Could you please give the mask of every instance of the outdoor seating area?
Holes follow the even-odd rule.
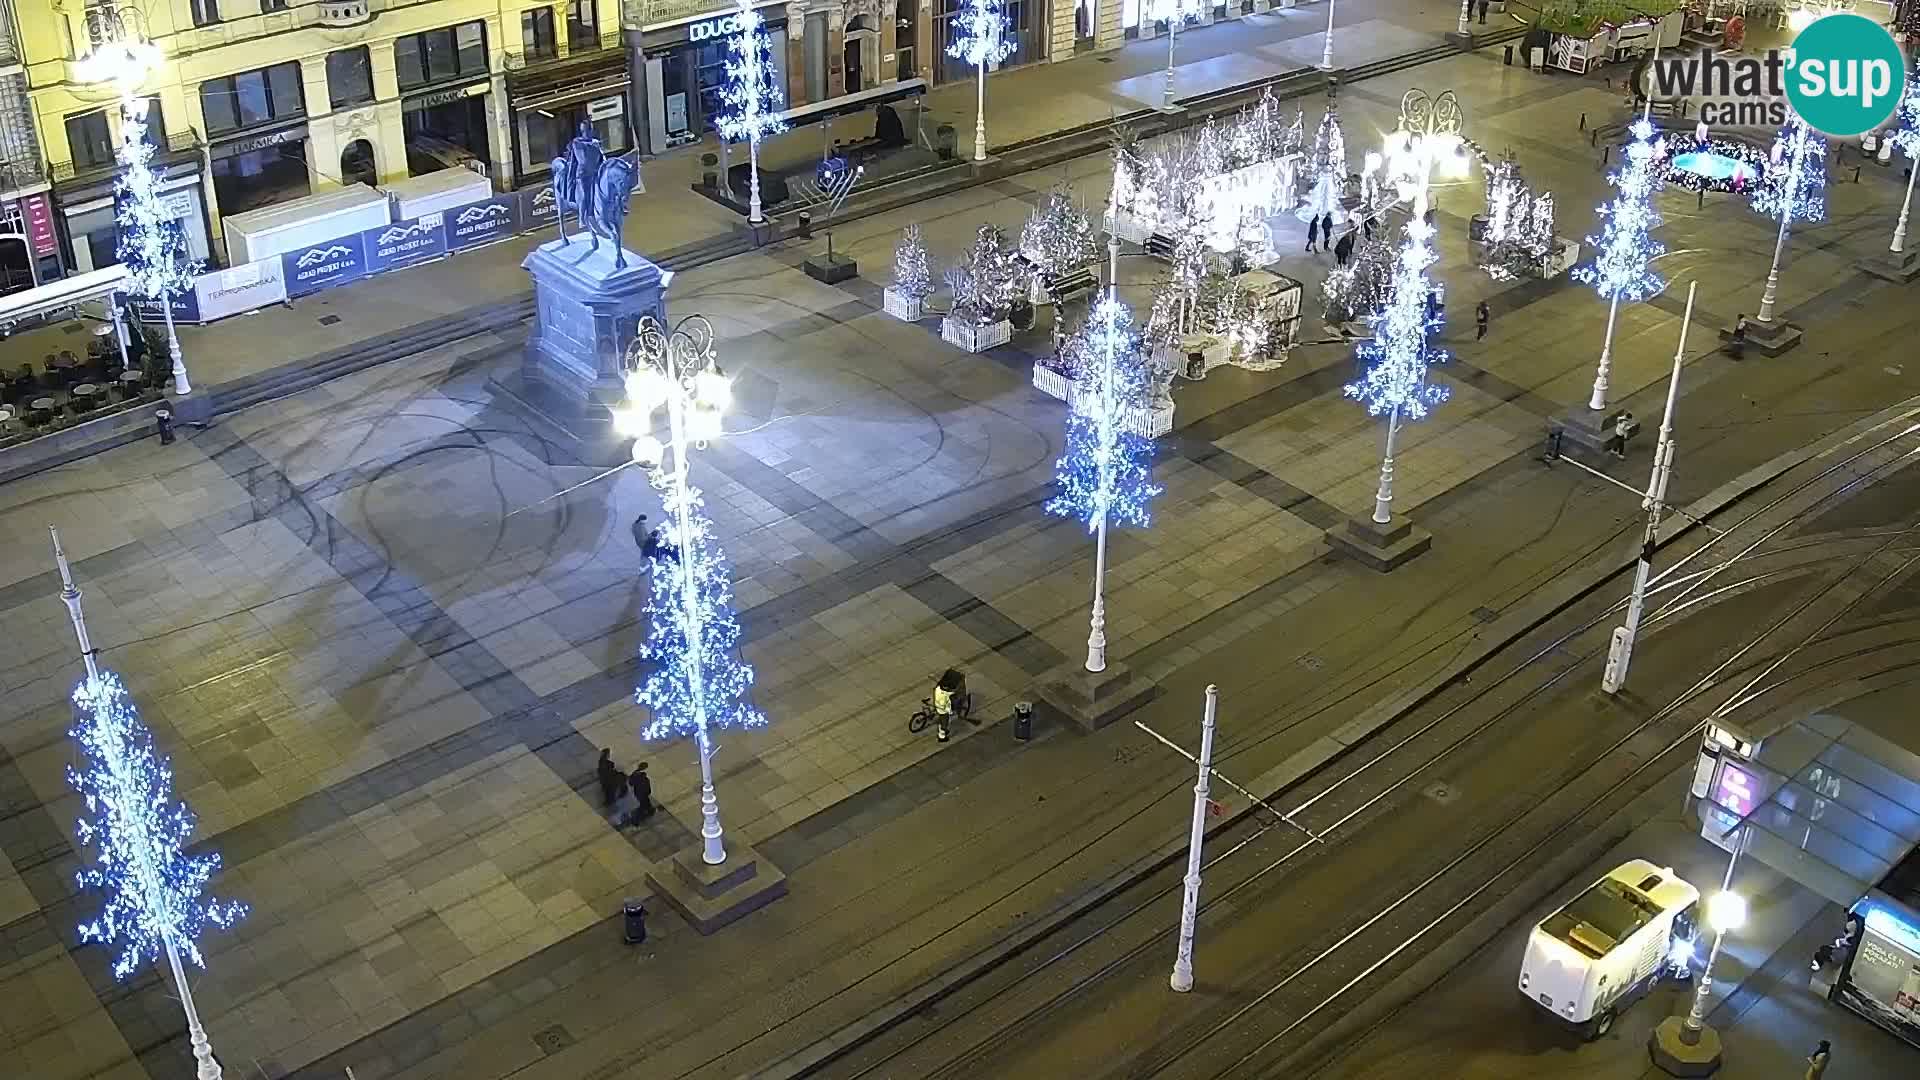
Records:
[[[45,354],[40,362],[17,363],[15,357],[0,352],[0,445],[62,429],[151,399],[166,382],[166,371],[150,370],[140,362],[151,352],[137,335],[130,335],[129,364],[123,357],[111,325],[97,326],[83,356],[69,350]]]

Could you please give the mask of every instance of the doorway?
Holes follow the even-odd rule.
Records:
[[[1093,49],[1098,25],[1098,0],[1076,0],[1075,23],[1075,52],[1084,52]]]
[[[340,178],[343,186],[361,184],[371,187],[378,186],[378,173],[371,143],[365,139],[358,139],[349,143],[342,153],[340,161]]]
[[[845,69],[845,87],[849,94],[865,88],[862,66],[862,42],[857,39],[845,41],[843,57]]]

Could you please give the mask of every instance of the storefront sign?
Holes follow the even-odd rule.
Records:
[[[589,121],[597,121],[622,115],[624,111],[624,99],[618,95],[588,101],[586,111]]]
[[[558,205],[552,185],[546,184],[537,188],[525,189],[519,192],[521,207],[519,227],[521,231],[530,231],[555,223],[558,215]]]
[[[256,261],[202,275],[196,281],[195,286],[200,316],[203,321],[212,321],[284,301],[287,296],[281,260],[276,257]]]
[[[200,323],[202,319],[195,290],[188,289],[171,297],[172,317],[175,323]],[[131,299],[131,306],[143,321],[156,323],[164,319],[161,302],[156,299],[136,296]]]
[[[25,226],[35,257],[43,257],[57,253],[58,243],[52,218],[50,205],[46,195],[38,194],[24,197],[19,202]]]
[[[368,230],[360,234],[367,257],[367,273],[379,273],[446,255],[448,249],[442,213],[432,213],[415,218],[398,221],[384,227]]]
[[[643,18],[647,27],[656,27],[689,17],[729,8],[733,6],[724,0],[650,0],[645,6]]]
[[[283,144],[305,140],[309,133],[304,124],[282,130],[214,144],[210,152],[213,159],[223,159],[263,150]]]
[[[739,32],[740,23],[738,14],[729,14],[720,17],[702,20],[690,24],[688,28],[688,41],[699,42],[727,37]]]
[[[416,111],[453,103],[482,92],[486,84],[476,83],[461,87],[406,98],[404,108],[408,111]]]
[[[1722,765],[1713,790],[1713,802],[1741,818],[1749,816],[1759,801],[1759,782],[1753,774],[1730,761],[1725,761]]]
[[[362,234],[355,234],[281,254],[286,295],[296,297],[364,277],[367,272],[365,252],[362,243]]]
[[[447,248],[452,251],[459,251],[478,246],[511,236],[518,230],[518,200],[511,194],[464,205],[445,212]]]

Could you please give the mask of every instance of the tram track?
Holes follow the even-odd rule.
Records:
[[[1252,815],[1211,840],[1203,934],[1212,934],[1217,917],[1280,883],[1320,841],[1354,837],[1398,792],[1474,747],[1594,660],[1597,650],[1565,648],[1613,618],[1621,605],[1608,604],[1567,632],[1551,635],[1496,679],[1412,726],[1393,724],[1352,749],[1378,752],[1333,780],[1308,781],[1311,794],[1278,819],[1263,813]],[[1106,918],[1066,928],[1047,950],[1033,950],[1020,968],[984,977],[936,1029],[881,1039],[820,1074],[848,1077],[1014,1075],[1000,1064],[1003,1052],[1087,994],[1166,946],[1161,909],[1180,888],[1176,875],[1162,872]],[[1764,557],[1835,541],[1831,538],[1793,538],[1763,553],[1770,541],[1920,453],[1912,445],[1861,468],[1855,466],[1920,431],[1920,425],[1907,425],[1804,478],[1680,558],[1661,575],[1662,599],[1646,620],[1649,628],[1715,602],[1722,594],[1813,571],[1807,566],[1785,566],[1716,585],[1717,577],[1761,552]],[[1665,704],[1544,785],[1565,793],[1616,758],[1636,763],[1527,846],[1448,909],[1330,995],[1302,1009],[1292,1024],[1248,1054],[1265,1055],[1444,922],[1473,896],[1482,896],[1586,815],[1649,776],[1665,775],[1661,765],[1698,735],[1702,719],[1661,740],[1675,718],[1731,672],[1737,676],[1756,648],[1829,595],[1850,574],[1842,573]],[[1159,1076],[1271,1005],[1275,997],[1312,982],[1307,976],[1386,922],[1468,862],[1500,847],[1528,813],[1493,814],[1495,825],[1318,954],[1294,953],[1295,964],[1257,996],[1195,1036],[1160,1043],[1160,1051],[1133,1058],[1128,1068],[1089,1075]],[[1492,699],[1529,671],[1541,676],[1487,719],[1450,731],[1465,709]],[[921,1050],[968,1020],[985,1023],[987,1033],[929,1062]],[[1422,741],[1440,744],[1378,785],[1359,790],[1361,779]],[[1856,560],[1851,571],[1895,550],[1920,526],[1873,531],[1879,542]],[[1283,834],[1293,838],[1287,849],[1250,870],[1235,865]],[[1686,568],[1736,536],[1745,546],[1705,568]],[[1031,990],[1043,977],[1066,974],[1062,988],[1037,996]],[[1857,596],[1789,652],[1799,650],[1858,602]],[[1811,500],[1769,525],[1767,517],[1812,492]],[[1538,809],[1537,785],[1508,801]],[[1022,1007],[1007,1017],[1004,1000],[1018,993]],[[1918,555],[1902,561],[1896,574],[1910,570]],[[1118,948],[1108,938],[1122,936],[1130,943]],[[1552,655],[1551,669],[1538,666]]]

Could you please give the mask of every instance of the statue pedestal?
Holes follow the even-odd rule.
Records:
[[[649,315],[665,323],[664,294],[672,275],[631,251],[624,252],[624,267],[614,268],[615,246],[603,238],[596,250],[587,236],[576,236],[539,245],[522,263],[533,279],[536,312],[519,370],[493,380],[493,385],[553,437],[587,464],[612,464],[626,459],[625,443],[611,429],[610,409],[623,399],[623,351],[634,340],[639,319]]]

